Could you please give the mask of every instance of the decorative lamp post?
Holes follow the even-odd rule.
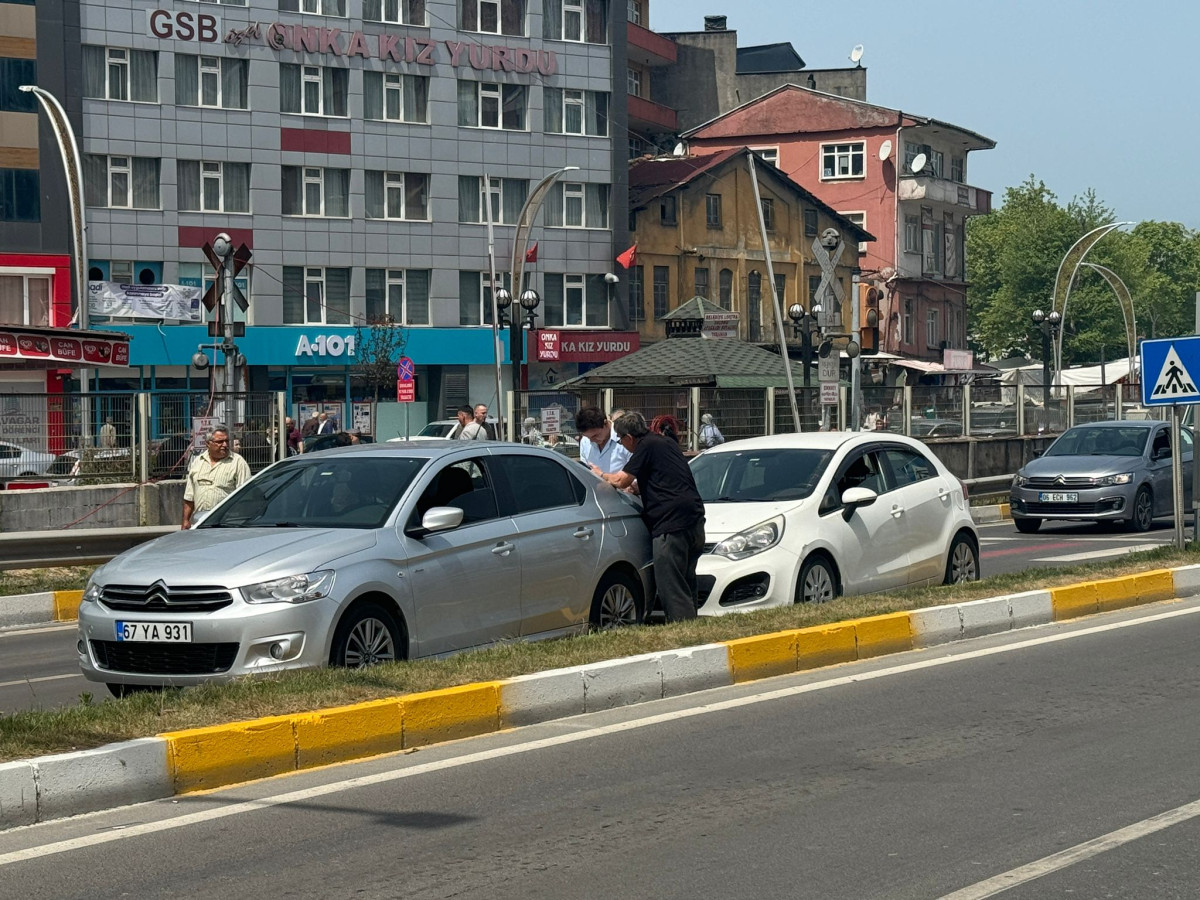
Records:
[[[806,389],[811,385],[810,370],[813,354],[813,334],[819,334],[820,330],[818,319],[822,312],[820,304],[813,304],[810,311],[806,311],[800,303],[794,303],[789,307],[788,314],[793,324],[794,336],[801,339],[803,372],[803,385]]]
[[[1061,328],[1061,315],[1056,311],[1051,311],[1048,315],[1040,309],[1036,309],[1032,314],[1032,320],[1040,329],[1042,333],[1043,379],[1043,396],[1044,412],[1048,418],[1050,404],[1051,390],[1050,355],[1052,343],[1058,340]]]

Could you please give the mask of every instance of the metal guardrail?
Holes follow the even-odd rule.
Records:
[[[0,534],[0,570],[27,569],[98,564],[106,562],[130,548],[163,535],[180,530],[178,525],[123,528],[109,528],[24,532]]]
[[[1007,474],[970,479],[963,479],[962,483],[967,487],[968,494],[973,495],[996,493],[1006,490],[1014,478],[1014,474]]]

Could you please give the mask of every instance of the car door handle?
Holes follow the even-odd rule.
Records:
[[[897,519],[901,517],[905,512],[904,508],[898,505],[893,505],[891,512],[891,516]]]
[[[515,545],[507,542],[502,542],[493,548],[491,551],[494,555],[501,556],[507,556],[515,549]]]
[[[581,526],[577,530],[573,532],[573,536],[578,539],[586,540],[593,536],[594,532],[593,528],[586,528]]]

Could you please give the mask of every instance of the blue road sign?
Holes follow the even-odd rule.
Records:
[[[1200,335],[1174,338],[1142,341],[1141,346],[1141,366],[1143,405],[1154,406],[1200,403]]]
[[[398,380],[404,382],[409,382],[414,380],[415,374],[415,365],[412,359],[407,357],[401,357],[398,365],[397,372]]]

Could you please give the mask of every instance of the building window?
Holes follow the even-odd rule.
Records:
[[[489,181],[492,224],[515,225],[528,194],[528,180],[491,177]],[[473,224],[486,224],[486,214],[488,198],[485,192],[484,179],[476,176],[459,176],[459,222]]]
[[[648,142],[634,134],[631,133],[628,139],[628,153],[629,159],[635,159],[649,152],[651,146]]]
[[[865,212],[840,212],[839,214],[843,217],[866,231]],[[867,245],[866,241],[857,243],[858,252],[861,256],[867,252]]]
[[[922,249],[921,240],[921,221],[919,215],[905,214],[904,219],[905,232],[904,247],[905,252],[916,253],[920,253]]]
[[[283,325],[350,325],[350,268],[283,266]]]
[[[89,98],[126,101],[158,103],[157,52],[85,45],[83,49],[84,87],[84,96]]]
[[[706,224],[708,228],[720,228],[722,224],[721,217],[721,195],[717,194],[706,194],[705,200],[706,218]]]
[[[368,119],[423,124],[428,123],[428,102],[429,80],[427,76],[408,75],[396,73],[364,72],[364,117]]]
[[[664,318],[669,312],[670,269],[666,266],[653,266],[653,314],[656,321]]]
[[[767,231],[773,231],[775,227],[774,206],[774,200],[771,198],[762,198],[760,202],[764,226]]]
[[[22,169],[0,168],[0,221],[19,222],[40,222],[40,178],[38,170]]]
[[[727,310],[732,309],[732,295],[733,273],[729,268],[722,268],[719,273],[719,302],[722,307]]]
[[[627,21],[641,25],[643,21],[642,5],[641,0],[628,0],[627,5]]]
[[[786,299],[786,274],[781,273],[777,273],[774,278],[776,298],[776,301],[784,312],[784,320],[787,320],[786,312],[787,308]]]
[[[175,54],[175,103],[180,106],[196,106],[231,109],[248,109],[248,61],[243,59]]]
[[[369,21],[378,21],[399,24],[421,26],[427,26],[426,0],[363,0],[363,19]]]
[[[526,85],[506,84],[460,80],[458,84],[458,122],[459,126],[523,131],[526,127],[527,89]]]
[[[491,325],[493,319],[493,307],[490,272],[459,271],[459,324],[465,326]],[[506,289],[511,289],[511,273],[497,273],[498,283]]]
[[[282,166],[281,214],[285,216],[334,217],[349,217],[349,170],[331,168]]]
[[[91,206],[117,208],[160,209],[160,160],[156,158],[86,155],[84,159],[85,204]]]
[[[329,67],[280,63],[280,111],[284,113],[338,117],[348,116],[349,73],[347,69]]]
[[[429,310],[429,292],[430,270],[378,269],[367,268],[365,272],[365,316],[368,323],[384,322],[390,320],[403,325],[430,325]]]
[[[577,134],[604,137],[608,135],[608,108],[609,94],[602,92],[560,89],[545,87],[543,91],[544,115],[544,129],[547,133],[566,134]]]
[[[750,149],[760,157],[764,161],[777,168],[779,167],[779,150],[778,146],[771,146],[769,147],[755,147]]]
[[[526,6],[524,0],[461,0],[461,30],[468,31],[515,36],[525,36]]]
[[[865,142],[855,142],[853,143],[831,144],[821,144],[822,171],[821,180],[831,180],[847,178],[859,178],[864,176]]]
[[[588,228],[608,229],[609,184],[588,184],[565,182],[558,182],[551,188],[545,207],[545,224],[549,227]]]
[[[810,208],[803,208],[804,230],[805,237],[817,237],[819,228],[818,210]]]
[[[645,321],[643,266],[635,266],[627,273],[628,283],[628,313],[631,324],[635,326]]]
[[[37,72],[36,61],[31,59],[0,58],[0,111],[32,113],[37,111],[37,99],[33,93],[20,91],[19,86],[37,83]]]
[[[546,0],[544,5],[543,26],[543,37],[547,39],[600,44],[607,43],[607,25],[608,3],[604,0]]]
[[[909,142],[905,142],[905,150],[904,173],[909,175],[914,174],[912,167],[913,162],[918,155],[924,155],[926,162],[922,169],[921,174],[929,174],[929,164],[932,153],[931,147],[927,144],[922,144]]]
[[[365,214],[367,218],[425,221],[429,218],[428,204],[429,174],[374,171],[368,170],[365,174]]]
[[[295,12],[328,16],[346,17],[346,0],[279,0],[278,7],[280,11]],[[201,2],[211,2],[211,0],[201,0]]]
[[[943,177],[944,165],[944,152],[935,149],[932,153],[930,161],[931,171],[934,176],[939,178]]]
[[[926,344],[928,350],[937,349],[941,340],[939,310],[931,308],[927,309],[926,330]]]
[[[18,325],[40,327],[50,327],[51,276],[17,271],[10,269],[0,269],[0,323],[8,325]]]
[[[665,225],[673,225],[677,224],[676,209],[676,198],[672,196],[661,198],[660,205],[660,224]]]
[[[241,163],[210,161],[178,160],[177,165],[178,187],[178,205],[180,210],[191,211],[245,213],[250,212],[249,199],[250,163]]]
[[[958,183],[965,183],[965,160],[961,157],[951,157],[951,164],[950,168],[951,174],[951,180]]]
[[[910,345],[915,343],[914,315],[913,304],[913,300],[909,299],[904,301],[903,328],[903,340],[905,344]]]
[[[697,267],[694,271],[694,292],[693,296],[703,297],[707,299],[709,296],[709,269],[706,267]]]
[[[627,93],[632,96],[639,97],[643,97],[643,75],[641,70],[632,66],[627,66]]]
[[[545,273],[544,278],[544,322],[547,327],[576,327],[605,328],[609,326],[608,303],[608,287],[601,275]]]

